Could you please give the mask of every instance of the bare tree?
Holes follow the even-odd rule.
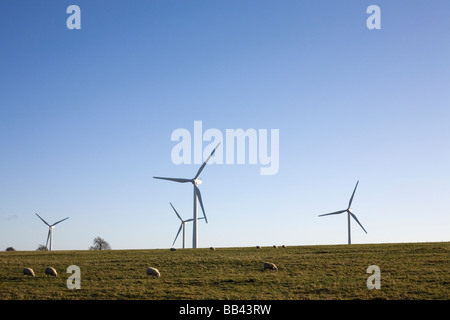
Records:
[[[41,244],[40,244],[36,250],[37,251],[48,251],[48,249],[45,245]]]
[[[96,237],[93,241],[93,246],[89,247],[89,250],[111,250],[111,247],[107,241],[100,237]]]

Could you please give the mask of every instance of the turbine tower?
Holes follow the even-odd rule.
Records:
[[[193,201],[193,248],[197,248],[198,234],[198,213],[197,202],[199,202],[206,222],[208,224],[204,208],[200,191],[199,187],[197,186],[203,182],[199,179],[198,179],[205,166],[212,156],[217,148],[221,144],[219,143],[214,149],[209,156],[204,162],[199,169],[196,175],[192,179],[180,178],[155,177],[152,178],[172,181],[180,183],[187,183],[189,182],[193,184],[193,190],[194,188],[193,196],[194,194]]]
[[[46,247],[50,250],[48,251],[52,251],[53,233],[53,229],[55,226],[56,225],[61,222],[68,219],[69,217],[63,219],[59,221],[58,221],[51,225],[49,224],[41,217],[36,213],[36,214],[49,228],[47,240],[46,245]],[[50,239],[50,245],[48,248],[48,243]]]
[[[351,240],[350,221],[351,220],[350,217],[352,217],[357,222],[367,235],[367,232],[362,225],[358,220],[351,210],[351,206],[355,192],[359,182],[359,180],[358,180],[355,187],[349,202],[348,207],[347,209],[342,210],[330,213],[319,215],[319,217],[324,216],[330,215],[339,214],[346,212],[347,212],[348,220],[348,244],[351,244]]]
[[[178,230],[177,234],[173,243],[172,246],[174,245],[182,229],[183,232],[183,236],[182,247],[184,250],[185,246],[185,226],[187,222],[193,221],[193,219],[183,220],[176,210],[172,204],[172,203],[169,202],[177,216],[180,219],[181,223],[180,227]],[[199,220],[201,219],[205,219],[204,217],[200,217]]]

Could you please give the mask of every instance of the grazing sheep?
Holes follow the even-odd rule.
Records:
[[[56,270],[52,267],[46,267],[45,272],[46,275],[49,276],[55,276],[56,278],[57,274]]]
[[[210,250],[215,250],[215,248],[214,247],[210,247]]]
[[[261,249],[261,246],[258,245],[257,244],[256,249]]]
[[[276,265],[272,263],[266,262],[264,262],[263,266],[263,270],[267,270],[266,269],[278,271],[278,269]]]
[[[27,267],[23,269],[23,274],[26,275],[30,276],[35,277],[35,273],[34,273],[33,269]]]
[[[287,248],[286,245],[282,245],[282,248]]]
[[[147,267],[146,269],[147,279],[150,275],[154,278],[159,278],[160,276],[160,271],[159,273],[158,269],[151,267]]]
[[[177,249],[175,248],[170,248],[170,251],[177,251]]]
[[[273,248],[277,248],[277,245],[273,245]]]

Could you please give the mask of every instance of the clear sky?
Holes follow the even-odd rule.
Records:
[[[200,164],[174,164],[170,154],[177,142],[171,140],[172,131],[183,128],[194,134],[194,121],[202,121],[203,130],[216,129],[225,136],[226,129],[279,129],[279,169],[276,175],[260,175],[261,164],[211,164],[203,170],[201,191],[209,223],[199,222],[199,247],[227,246],[343,244],[347,243],[347,219],[344,214],[318,218],[319,214],[345,209],[357,180],[360,181],[351,207],[368,234],[352,220],[352,242],[359,243],[450,241],[450,1],[434,1],[266,1],[262,0],[194,1],[171,0],[127,1],[20,1],[1,2],[0,8],[0,251],[12,245],[16,250],[34,250],[46,241],[47,227],[35,216],[36,212],[50,223],[71,217],[54,228],[54,250],[88,249],[96,235],[106,239],[114,249],[170,248],[180,224],[169,204],[170,200],[185,219],[192,218],[192,185],[152,179],[156,176],[193,178]],[[368,30],[366,8],[374,3],[381,8],[381,29]],[[74,4],[81,8],[81,29],[67,29],[67,6]],[[187,225],[187,247],[192,246],[192,224]],[[180,237],[174,247],[182,246]]]

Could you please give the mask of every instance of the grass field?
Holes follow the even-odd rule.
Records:
[[[39,252],[32,251],[0,252],[0,300],[15,299],[159,299],[179,300],[184,299],[267,299],[272,300],[333,299],[450,299],[449,253],[450,242],[436,243],[376,244],[356,245],[299,246],[284,248],[263,247],[259,250],[253,247],[241,248],[193,249],[184,249],[172,252],[167,249],[141,250],[69,251]],[[69,265],[78,265],[81,270],[81,290],[69,290],[66,285],[69,275],[66,270]],[[381,289],[368,290],[366,284],[369,275],[366,270],[369,265],[378,265],[381,271]],[[161,278],[147,278],[145,271],[147,266],[157,267],[161,273]],[[59,273],[57,278],[45,276],[44,271],[46,266],[53,266]],[[273,262],[278,266],[278,271],[262,271],[264,261]],[[22,275],[23,267],[31,267],[37,273],[35,278]]]

